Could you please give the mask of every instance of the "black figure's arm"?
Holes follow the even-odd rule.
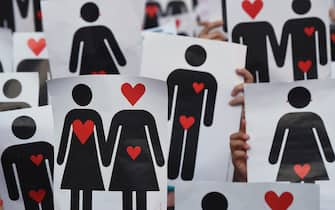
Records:
[[[111,124],[107,140],[106,147],[104,148],[105,152],[104,152],[103,165],[106,167],[110,165],[112,160],[112,157],[118,132],[120,124],[118,113],[113,117]]]
[[[292,27],[289,21],[287,22],[286,22],[283,28],[282,35],[280,43],[279,48],[275,48],[278,50],[272,52],[274,52],[275,59],[278,66],[280,67],[284,66],[286,57],[286,55],[290,33],[289,29]]]
[[[52,178],[53,178],[54,172],[53,174],[54,168],[54,149],[52,145],[48,143],[42,143],[46,146],[44,148],[43,146],[43,151],[45,159],[47,159],[49,163],[50,170]]]
[[[110,46],[113,53],[114,54],[117,61],[120,66],[125,66],[127,62],[126,63],[126,59],[120,48],[118,43],[115,38],[112,32],[108,29],[107,28],[106,36],[109,46]]]
[[[171,120],[172,111],[173,103],[174,93],[175,87],[178,83],[178,75],[179,70],[176,70],[171,73],[170,74],[167,79],[168,93],[168,120]]]
[[[241,38],[243,39],[243,31],[242,32],[243,25],[241,24],[239,24],[235,26],[232,32],[232,42],[236,43],[240,43],[242,44],[243,44],[243,40],[242,39],[242,43],[241,42]]]
[[[280,119],[278,123],[273,141],[272,147],[270,152],[269,161],[271,164],[275,164],[278,162],[279,156],[281,150],[283,139],[285,133],[286,127],[286,115]]]
[[[322,20],[318,19],[317,19],[316,23],[317,27],[318,35],[319,40],[318,41],[320,61],[321,66],[322,65],[326,65],[328,61],[327,50],[328,50],[327,45],[327,40],[326,29],[325,25]]]
[[[158,166],[163,166],[165,161],[164,162],[164,158],[162,150],[158,133],[157,128],[154,117],[149,113],[148,114],[148,125],[149,133],[155,157]]]
[[[208,91],[207,92],[207,98],[205,110],[204,121],[205,126],[211,126],[213,122],[215,106],[217,91],[217,84],[216,80],[212,75],[208,75],[206,81],[207,86],[206,87]]]
[[[41,12],[41,7],[40,3],[41,5],[40,1],[42,0],[34,0],[34,13],[35,29],[37,31],[42,31],[42,22],[40,18],[39,16],[38,18],[38,12]]]
[[[60,165],[62,165],[64,161],[66,153],[68,143],[68,139],[70,134],[70,130],[72,125],[72,112],[70,111],[65,118],[64,125],[62,133],[61,140],[58,153],[57,159],[57,163]]]
[[[6,25],[4,23],[6,22],[7,27],[15,31],[14,17],[13,8],[13,2],[15,1],[4,1],[4,0],[2,1],[4,5],[0,5],[1,9],[2,22],[1,25],[4,26]]]
[[[80,50],[81,40],[79,35],[81,31],[80,30],[76,32],[74,36],[72,46],[70,58],[70,64],[69,69],[70,67],[70,72],[75,73],[77,70],[79,59],[78,61],[79,57]]]
[[[275,32],[271,24],[270,24],[266,22],[264,26],[265,26],[266,30],[266,33],[271,45],[272,50],[273,54],[273,55],[278,66],[283,65],[284,65],[284,60],[280,57],[284,56],[283,52],[281,52],[281,47],[280,47],[277,39],[276,36]]]
[[[317,117],[314,120],[314,125],[317,131],[318,136],[323,150],[325,156],[327,161],[330,162],[334,162],[335,160],[335,155],[327,133],[327,131],[324,124],[322,120],[319,116],[315,116]]]
[[[11,151],[12,150],[8,149],[4,151],[2,156],[1,159],[2,166],[5,180],[6,180],[6,183],[9,196],[11,200],[18,200],[19,198],[18,186],[16,181],[13,167],[13,163],[15,163],[15,160],[9,159],[9,157],[12,157]]]
[[[98,140],[98,144],[102,161],[103,163],[106,162],[104,159],[106,156],[103,154],[105,154],[106,144],[105,135],[103,127],[103,123],[101,118],[97,112],[95,118],[94,116],[95,128]]]

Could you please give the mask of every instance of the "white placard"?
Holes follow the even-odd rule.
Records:
[[[235,70],[244,66],[245,47],[241,45],[178,36],[174,36],[151,33],[147,33],[144,40],[143,63],[140,75],[166,81],[169,88],[169,133],[170,144],[168,177],[172,180],[226,180],[228,173],[229,149],[229,135],[238,130],[241,111],[240,107],[232,107],[228,104],[231,99],[231,91],[235,85],[243,81],[236,75]]]
[[[335,89],[335,84],[333,80],[316,80],[314,81],[303,81],[292,83],[288,83],[253,85],[247,85],[245,90],[246,102],[246,108],[247,132],[251,138],[249,142],[251,149],[248,155],[248,182],[272,182],[276,181],[287,182],[305,182],[310,183],[315,182],[321,185],[321,210],[332,210],[335,202],[333,195],[335,183],[335,157],[334,153],[335,139],[333,114],[335,113],[329,105],[335,100],[333,92]]]
[[[136,77],[114,76],[82,76],[82,77],[52,80],[48,84],[48,89],[55,118],[55,154],[57,155],[55,167],[55,201],[60,210],[69,210],[71,202],[75,205],[82,205],[87,209],[127,209],[127,206],[137,205],[139,209],[156,210],[166,209],[167,179],[166,161],[168,145],[166,129],[167,125],[167,94],[165,82]],[[79,198],[79,193],[85,196]]]
[[[1,47],[0,54],[0,72],[12,72],[13,53],[13,44],[11,31],[7,29],[0,29],[0,49]]]
[[[330,78],[331,64],[329,37],[329,19],[328,15],[329,1],[307,0],[284,0],[280,1],[262,0],[227,0],[227,15],[229,32],[231,41],[248,45],[247,62],[246,66],[253,74],[256,82],[269,82],[288,81],[312,79],[323,78]]]

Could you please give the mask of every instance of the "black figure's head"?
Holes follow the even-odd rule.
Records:
[[[312,5],[311,0],[293,0],[292,4],[292,8],[293,10],[296,14],[303,15],[309,12],[311,8]]]
[[[223,194],[216,192],[213,192],[209,193],[203,198],[202,203],[202,209],[205,210],[227,210],[228,208],[228,202],[226,198]]]
[[[16,98],[21,94],[22,90],[22,86],[20,82],[18,80],[14,79],[10,79],[4,84],[3,89],[3,93],[6,97],[11,99]]]
[[[81,9],[81,16],[85,21],[90,22],[94,22],[99,18],[100,14],[98,6],[94,3],[93,2],[89,2],[85,4],[84,4]]]
[[[303,87],[296,87],[292,89],[291,89],[288,95],[288,101],[290,104],[292,106],[296,108],[303,108],[307,106],[308,106],[311,101],[311,94],[309,90]]]
[[[207,56],[206,50],[202,47],[199,45],[193,45],[189,47],[188,47],[185,53],[185,58],[188,64],[192,66],[197,67],[202,65],[205,63]]]
[[[91,90],[88,86],[83,84],[78,84],[80,85],[77,85],[73,88],[72,93],[73,100],[80,106],[86,106],[91,102],[92,98],[92,94]]]
[[[34,135],[36,131],[36,124],[34,120],[30,117],[26,116],[20,116],[13,121],[12,126],[12,131],[15,136],[20,139],[24,140],[29,139],[34,136]]]

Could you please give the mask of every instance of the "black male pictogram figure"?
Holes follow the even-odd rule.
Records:
[[[168,2],[167,7],[165,15],[169,16],[174,15],[178,15],[183,14],[188,12],[188,10],[187,6],[184,1],[180,0],[171,0],[173,1],[169,1],[169,4]]]
[[[218,192],[213,192],[206,194],[202,200],[202,209],[205,210],[227,210],[228,208],[228,201],[224,195]]]
[[[273,51],[277,52],[279,47],[276,36],[274,30],[272,26],[269,22],[252,22],[248,23],[241,23],[235,26],[232,32],[232,41],[236,43],[247,45],[247,54],[246,67],[252,74],[255,79],[255,82],[270,82],[269,73],[269,67],[267,47],[267,41],[269,38]]]
[[[70,62],[70,72],[75,73],[79,64],[79,71],[80,75],[95,74],[119,74],[119,71],[114,61],[113,55],[120,66],[126,66],[126,59],[121,50],[117,41],[114,36],[112,31],[105,26],[101,25],[95,26],[89,26],[80,28],[76,31],[73,39]],[[90,23],[94,22],[99,18],[100,14],[98,6],[94,2],[90,2],[83,5],[81,9],[81,16],[83,20]],[[82,56],[80,53],[81,45],[83,45],[82,50]],[[107,46],[105,42],[107,42],[109,46]],[[110,46],[111,52],[109,49]],[[78,62],[81,60],[81,63]]]
[[[3,69],[1,61],[0,62],[0,72],[3,72]]]
[[[179,69],[172,71],[167,80],[169,101],[168,108],[168,117],[170,121],[173,117],[173,124],[168,164],[168,179],[175,179],[179,176],[180,166],[182,166],[181,176],[183,180],[192,180],[194,175],[200,126],[202,124],[201,119],[203,106],[205,106],[204,121],[204,126],[211,126],[213,122],[215,105],[217,90],[217,83],[215,77],[206,72],[193,71],[185,69]],[[192,45],[186,50],[185,57],[186,61],[193,67],[198,67],[204,64],[207,57],[205,49],[198,45]],[[184,143],[185,141],[184,157],[182,156]],[[205,96],[205,92],[207,92],[207,101],[204,101]],[[173,102],[176,96],[176,104],[174,105]],[[172,116],[173,106],[174,106],[174,116]],[[175,93],[175,88],[178,88],[176,95]],[[181,163],[182,157],[183,159],[183,164]]]
[[[31,105],[25,102],[15,101],[15,99],[19,97],[22,92],[22,86],[20,82],[18,80],[14,79],[9,79],[9,80],[5,82],[2,88],[3,94],[8,100],[4,101],[0,101],[0,111],[6,111],[20,109],[26,108],[30,108],[32,106]]]
[[[109,166],[111,164],[112,154],[115,146],[116,148],[116,156],[110,184],[109,189],[111,191],[123,191],[123,210],[132,210],[133,204],[132,193],[136,191],[136,202],[137,210],[147,210],[147,197],[146,193],[149,191],[159,191],[159,187],[152,157],[154,155],[156,162],[158,166],[164,166],[164,158],[154,117],[149,112],[142,110],[125,110],[117,113],[113,118],[110,128],[106,149],[105,166]],[[118,145],[114,145],[117,140],[117,133],[120,128],[120,136]],[[153,151],[154,154],[151,154],[150,147],[149,145],[152,145]],[[146,134],[146,128],[147,126],[150,139]]]
[[[21,194],[24,202],[25,210],[54,210],[53,203],[52,181],[49,177],[53,177],[53,161],[54,157],[52,145],[46,142],[35,142],[25,144],[10,146],[4,151],[1,157],[1,162],[9,196],[11,200],[15,201],[19,199]],[[14,119],[12,126],[12,132],[18,139],[27,140],[33,137],[36,131],[36,125],[33,119],[27,116],[22,116]],[[15,175],[15,169],[17,173],[18,183],[17,183]]]
[[[306,75],[306,79],[318,79],[317,57],[319,57],[319,61],[322,66],[328,64],[326,26],[322,20],[316,17],[306,17],[304,18],[290,19],[285,23],[283,28],[279,54],[275,55],[277,64],[279,66],[284,66],[289,37],[291,38],[293,70],[294,80],[305,80],[305,73]],[[306,15],[310,11],[312,4],[310,0],[292,0],[292,10],[298,15]]]
[[[335,162],[335,155],[331,144],[324,124],[321,118],[318,114],[311,112],[292,112],[282,116],[278,122],[269,158],[269,162],[272,164],[277,164],[281,150],[283,150],[282,159],[276,181],[304,182],[309,183],[313,183],[318,180],[329,180],[329,179],[317,142],[319,138],[322,151],[325,157],[328,162]],[[313,99],[309,90],[303,87],[296,87],[291,89],[288,95],[288,101],[291,106],[297,109],[301,109],[307,107]],[[288,132],[285,146],[283,145],[285,133],[287,130]]]
[[[9,28],[13,31],[16,31],[15,19],[20,18],[26,19],[28,16],[30,7],[33,7],[35,27],[36,32],[37,31],[42,31],[42,20],[40,4],[40,0],[2,0],[0,4],[0,10],[1,14],[0,25],[1,27],[5,26]],[[19,11],[19,14],[14,14],[14,8],[17,7]]]
[[[17,68],[17,72],[38,72],[39,74],[40,89],[39,104],[40,106],[47,105],[48,103],[47,86],[46,82],[48,79],[48,74],[50,74],[50,68],[48,59],[26,59],[19,63]]]
[[[145,16],[144,25],[144,29],[148,29],[156,27],[160,26],[159,25],[159,17],[163,15],[162,13],[162,9],[159,3],[155,1],[150,1],[146,3]]]
[[[66,163],[61,185],[61,189],[67,189],[71,191],[71,210],[79,210],[80,200],[79,201],[80,191],[83,191],[83,210],[92,210],[92,191],[103,191],[105,190],[99,164],[98,150],[96,150],[95,135],[97,136],[98,147],[103,159],[103,148],[105,144],[105,139],[101,117],[96,111],[84,108],[82,109],[72,109],[66,116],[62,133],[61,141],[56,162],[61,166],[65,161]],[[90,89],[87,85],[79,84],[73,88],[72,95],[75,102],[82,107],[88,106],[93,97]],[[68,144],[70,148],[67,155],[66,154]],[[71,136],[71,140],[68,143],[69,136]],[[72,127],[73,132],[69,133]],[[67,156],[67,160],[64,159]]]

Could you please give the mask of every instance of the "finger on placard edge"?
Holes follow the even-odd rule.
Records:
[[[244,103],[244,96],[238,96],[236,97],[229,102],[230,105],[233,106],[243,105]]]
[[[244,79],[245,83],[253,83],[254,79],[252,75],[247,69],[243,68],[239,69],[236,70],[236,71],[238,75],[242,76]]]

